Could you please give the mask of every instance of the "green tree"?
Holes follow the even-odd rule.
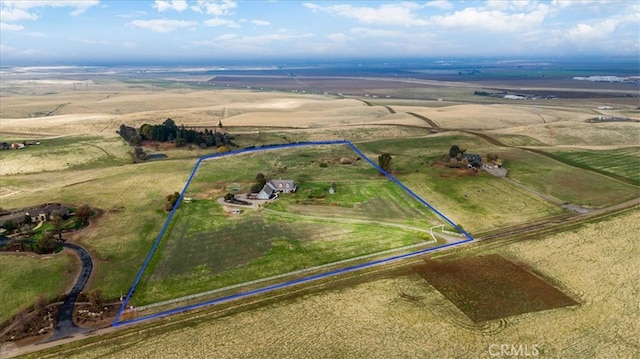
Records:
[[[144,137],[143,138],[148,140],[153,139],[153,136],[154,126],[153,126],[149,124],[143,124],[140,128],[140,136]]]
[[[17,230],[18,226],[15,221],[11,220],[7,220],[3,225],[2,227],[9,232],[13,232],[16,228]]]
[[[457,158],[457,156],[460,151],[460,147],[454,144],[455,145],[452,145],[449,151],[449,157],[452,158]]]
[[[388,153],[382,153],[378,158],[378,163],[381,169],[382,168],[385,172],[390,172],[391,168],[392,160],[392,156]]]
[[[50,253],[54,252],[56,246],[56,242],[54,238],[54,232],[45,232],[41,238],[37,240],[35,248],[36,253],[41,254]]]

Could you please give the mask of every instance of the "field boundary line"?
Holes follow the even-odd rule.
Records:
[[[237,284],[204,292],[173,299],[134,308],[138,311],[138,312],[164,305],[172,304],[182,301],[190,300],[224,291],[269,281],[290,276],[293,276],[307,272],[312,272],[321,269],[369,258],[419,247],[435,243],[438,241],[435,239],[398,248],[395,248],[373,253],[329,263],[281,274]]]
[[[115,317],[112,326],[116,327],[153,319],[231,300],[249,296],[316,280],[373,266],[430,252],[435,250],[458,245],[475,240],[472,236],[390,174],[368,157],[349,140],[329,140],[324,141],[303,142],[247,148],[221,153],[216,153],[199,157],[177,200],[144,261],[118,312]],[[397,185],[444,220],[468,239],[462,241],[446,244],[388,258],[339,269],[273,285],[223,297],[142,317],[120,322],[120,318],[125,310],[140,281],[168,228],[186,192],[203,160],[254,152],[320,145],[347,145],[363,159]]]

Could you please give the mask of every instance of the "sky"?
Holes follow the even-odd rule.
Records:
[[[242,60],[258,62],[282,59],[319,59],[497,57],[514,58],[531,57],[640,56],[640,2],[628,0],[550,0],[546,1],[524,0],[455,1],[451,0],[417,1],[311,1],[157,0],[153,1],[101,0],[18,1],[0,0],[0,64],[82,64],[116,62],[157,62],[176,63]]]

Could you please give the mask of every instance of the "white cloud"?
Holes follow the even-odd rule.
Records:
[[[155,0],[153,7],[154,8],[161,12],[168,10],[174,10],[178,12],[181,12],[188,8],[186,0]]]
[[[262,20],[251,20],[251,23],[256,26],[268,26],[272,24],[268,21]]]
[[[122,43],[121,44],[122,47],[130,49],[138,47],[138,44],[134,42],[126,41]]]
[[[601,40],[607,38],[609,38],[616,28],[619,23],[619,21],[615,19],[609,19],[599,23],[591,24],[591,25],[582,23],[575,26],[566,33],[566,39],[573,43],[587,44],[593,41]]]
[[[387,30],[383,29],[361,28],[354,28],[349,31],[354,35],[362,37],[367,37],[390,38],[396,38],[400,37],[404,35],[404,33],[400,31]]]
[[[181,28],[187,28],[197,26],[197,23],[192,21],[187,21],[164,19],[155,19],[153,20],[135,20],[129,23],[132,26],[150,30],[155,32],[164,33],[171,32]]]
[[[345,42],[349,40],[350,38],[346,35],[342,33],[333,33],[328,35],[327,34],[327,39],[333,42]]]
[[[217,37],[216,36],[216,41],[227,41],[232,40],[238,38],[238,35],[234,34],[224,34]]]
[[[73,38],[70,40],[74,41],[92,45],[102,45],[109,46],[113,44],[110,41],[106,40],[96,40],[77,38]]]
[[[448,28],[479,30],[499,32],[514,32],[537,27],[542,23],[549,12],[548,6],[544,4],[539,4],[535,9],[529,12],[511,13],[498,10],[487,10],[475,8],[469,8],[446,15],[442,16],[434,16],[430,20],[433,24]]]
[[[29,11],[36,8],[52,7],[57,8],[73,8],[74,10],[70,12],[70,15],[77,16],[83,13],[88,9],[99,4],[98,0],[53,1],[41,0],[43,1],[9,0],[0,1],[0,17],[3,21],[10,22],[15,22],[25,20],[34,20],[38,19],[38,15]]]
[[[0,23],[0,31],[20,31],[24,29],[24,26],[20,25],[10,24],[4,23]]]
[[[358,7],[350,5],[338,5],[322,6],[311,3],[305,3],[302,5],[315,12],[320,11],[339,16],[355,19],[361,23],[383,25],[410,26],[424,26],[428,24],[425,20],[417,17],[412,11],[422,8],[424,6],[409,2],[398,2],[400,3],[383,4],[376,8],[370,7]]]
[[[442,10],[448,10],[453,8],[453,4],[452,4],[447,0],[435,0],[427,3],[426,2],[426,7],[430,7],[435,8]]]
[[[195,11],[201,13],[204,11],[205,13],[210,15],[219,16],[230,15],[237,6],[236,2],[231,0],[212,1],[202,0],[198,0],[197,5],[190,8]]]
[[[24,20],[35,20],[39,17],[36,14],[30,13],[23,9],[17,8],[5,7],[3,2],[0,8],[0,17],[3,21],[12,22],[16,22]]]
[[[221,27],[223,26],[231,28],[238,28],[242,27],[239,24],[232,20],[217,18],[213,18],[203,22],[205,26],[214,27]]]

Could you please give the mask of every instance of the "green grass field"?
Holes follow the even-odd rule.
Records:
[[[569,203],[586,206],[600,207],[621,202],[638,195],[638,187],[620,182],[602,175],[576,167],[572,167],[544,156],[521,150],[511,150],[505,156],[505,165],[509,170],[509,177],[526,184],[542,192]],[[591,156],[603,160],[606,156],[592,155]],[[629,154],[625,156],[629,158],[633,155]]]
[[[599,172],[609,176],[621,176],[640,186],[640,148],[636,147],[628,147],[628,148],[612,150],[585,150],[563,151],[554,151],[553,155],[560,157],[562,160],[575,166]]]
[[[0,265],[0,272],[2,276],[0,295],[0,324],[20,310],[32,306],[39,295],[44,295],[48,300],[52,300],[64,292],[65,288],[74,281],[77,269],[73,263],[73,257],[62,253],[40,257],[22,256],[5,254],[1,256]]]
[[[193,202],[181,204],[157,253],[147,270],[142,284],[137,288],[133,301],[137,306],[193,294],[391,249],[398,248],[431,240],[428,229],[443,222],[422,205],[362,160],[350,165],[339,164],[339,158],[355,155],[347,146],[325,146],[319,147],[286,149],[219,158],[203,162],[186,194],[198,199]],[[257,172],[267,173],[269,177],[294,178],[299,186],[297,193],[283,195],[264,209],[247,210],[240,217],[227,214],[217,200],[231,188],[246,190],[252,184]],[[327,193],[332,181],[338,183],[335,195]],[[322,167],[318,163],[330,163]],[[209,193],[204,199],[201,193]]]

